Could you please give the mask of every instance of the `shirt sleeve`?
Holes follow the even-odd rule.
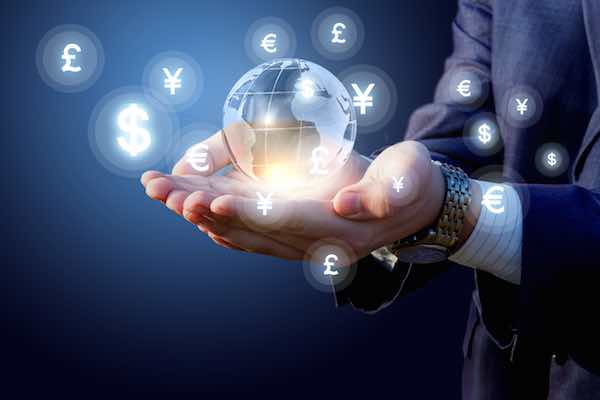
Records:
[[[520,284],[521,266],[522,232],[522,206],[520,198],[516,190],[509,185],[473,180],[479,187],[483,197],[481,211],[477,223],[468,239],[457,252],[448,259],[458,264],[489,272],[497,277],[514,284]]]

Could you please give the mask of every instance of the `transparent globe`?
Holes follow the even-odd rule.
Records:
[[[234,86],[225,100],[223,123],[223,137],[235,167],[251,178],[276,187],[304,187],[315,184],[332,176],[347,162],[353,148],[356,135],[356,116],[349,93],[341,82],[330,72],[317,64],[299,59],[278,59],[258,66],[246,73]]]

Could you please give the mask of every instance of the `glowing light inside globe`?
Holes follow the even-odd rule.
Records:
[[[279,59],[258,66],[246,73],[234,86],[225,100],[223,123],[223,137],[233,162],[237,169],[251,178],[279,188],[290,188],[312,185],[329,178],[343,167],[351,154],[356,136],[356,116],[350,95],[342,83],[330,72],[317,64],[299,59]]]

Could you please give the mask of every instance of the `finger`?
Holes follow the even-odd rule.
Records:
[[[152,170],[151,170],[144,172],[141,177],[140,180],[143,186],[145,187],[150,180],[157,178],[164,175],[161,172]]]
[[[289,250],[282,250],[286,247],[295,250],[297,255],[305,254],[304,252],[282,243],[277,240],[252,231],[238,227],[213,221],[206,221],[197,225],[198,229],[205,233],[214,240],[218,240],[220,242],[224,242],[239,249],[243,249],[245,251],[277,256],[279,254],[290,254]]]
[[[213,213],[210,209],[210,205],[214,199],[220,196],[220,194],[204,191],[196,191],[188,196],[183,203],[183,215],[190,223],[198,224],[202,221],[208,219],[219,222],[225,222],[225,218],[219,215]]]
[[[245,252],[245,250],[236,246],[217,236],[210,233],[208,233],[208,235],[214,243],[222,247],[234,250]]]
[[[370,225],[351,221],[338,217],[333,211],[330,202],[316,200],[305,199],[301,200],[272,200],[273,212],[277,214],[278,220],[276,224],[277,231],[296,235],[307,238],[340,237],[349,237],[354,235],[358,237],[370,233]],[[249,212],[257,210],[256,200],[230,195],[224,195],[213,200],[210,206],[212,213],[230,218],[238,223],[251,222],[251,229],[268,231],[273,229],[273,221],[255,214],[248,218]]]
[[[189,193],[199,190],[211,191],[211,186],[207,177],[195,176],[178,176],[155,173],[147,173],[143,178],[146,183],[146,191],[148,195],[153,198],[164,202],[172,191],[185,191]]]
[[[183,211],[183,206],[185,199],[189,196],[189,192],[181,190],[172,190],[167,197],[165,204],[170,210],[174,211],[177,215],[182,215]]]
[[[346,187],[340,190],[333,199],[333,206],[336,213],[345,218],[359,220],[379,219],[397,215],[402,209],[416,201],[422,192],[422,187],[431,177],[431,164],[427,150],[415,142],[403,142],[387,149],[372,163],[364,177],[357,183]]]
[[[206,191],[195,191],[188,196],[185,200],[183,207],[185,211],[201,213],[210,211],[210,205],[214,199],[220,195]]]
[[[206,233],[210,231],[214,234],[219,235],[225,235],[228,231],[233,229],[243,231],[254,234],[258,234],[303,253],[314,244],[314,239],[310,238],[306,238],[299,236],[279,231],[273,232],[268,231],[256,233],[249,228],[247,223],[239,220],[215,214],[210,211],[206,214],[203,207],[200,214],[195,214],[194,212],[184,210],[184,214],[189,221],[197,225],[198,229]],[[201,194],[193,194],[190,196],[197,196]],[[188,211],[191,215],[187,215]]]
[[[183,213],[189,221],[197,225],[199,229],[206,232],[210,231],[215,234],[222,235],[233,229],[254,233],[247,225],[235,220],[213,214],[205,215],[199,214],[186,216],[187,210]],[[259,232],[259,234],[304,253],[308,248],[314,244],[314,239],[309,239],[299,236],[278,231],[276,232]]]
[[[174,189],[175,185],[173,181],[167,177],[160,177],[154,178],[148,181],[146,185],[146,193],[150,198],[161,201],[166,201],[168,194]]]
[[[195,175],[208,176],[223,168],[230,163],[229,155],[224,143],[223,140],[221,130],[204,141],[197,144],[189,148],[188,151],[192,151],[196,145],[205,144],[207,147],[206,151],[208,155],[207,160],[208,169],[205,171],[198,171],[188,160],[187,153],[177,162],[172,171],[172,175]]]
[[[303,259],[304,253],[294,248],[285,245],[265,236],[252,232],[236,229],[230,229],[221,234],[216,234],[209,231],[209,236],[212,238],[244,250],[248,252],[262,254],[290,260],[298,260]]]

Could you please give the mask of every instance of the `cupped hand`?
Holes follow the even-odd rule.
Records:
[[[267,192],[264,187],[235,170],[224,174],[215,174],[232,163],[222,140],[220,131],[204,142],[208,147],[209,170],[201,172],[197,171],[183,158],[175,165],[171,174],[167,174],[156,171],[148,171],[142,176],[141,181],[149,197],[162,202],[170,209],[190,222],[196,225],[216,243],[224,247],[245,251],[261,253],[289,259],[303,259],[305,248],[312,243],[311,239],[299,236],[281,235],[277,232],[268,232],[253,224],[249,226],[247,221],[233,219],[212,211],[211,205],[215,199],[227,195],[250,202],[256,202],[256,192]],[[357,154],[353,153],[345,168],[318,188],[312,188],[302,194],[306,200],[330,203],[331,199],[340,188],[355,183],[362,177],[368,166],[368,162]],[[288,195],[288,201],[292,201],[293,195]]]
[[[233,193],[229,193],[213,198],[208,205],[216,219],[197,223],[214,238],[238,248],[285,258],[303,258],[306,252],[315,242],[333,238],[346,244],[359,259],[375,249],[407,236],[433,223],[439,214],[443,201],[445,184],[438,166],[432,163],[427,148],[416,142],[408,141],[389,147],[375,159],[357,183],[340,185],[339,191],[332,200],[324,198],[286,198],[273,201],[273,209],[279,211],[277,229],[273,231],[272,220],[253,219],[250,225],[245,214],[256,205],[256,198]],[[278,247],[270,245],[272,240],[296,251],[292,254],[280,252]],[[199,202],[185,202],[190,207],[200,206]],[[394,188],[394,182],[402,183]]]

